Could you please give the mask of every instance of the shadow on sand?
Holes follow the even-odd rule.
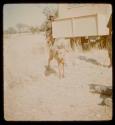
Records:
[[[95,65],[103,66],[104,67],[108,67],[108,65],[102,65],[101,63],[97,62],[97,60],[91,58],[87,58],[83,56],[82,56],[77,57],[81,60],[83,60],[89,63],[91,63]]]
[[[48,76],[52,74],[57,75],[57,72],[51,67],[47,67],[49,66],[45,65],[45,71],[44,72],[45,76]]]

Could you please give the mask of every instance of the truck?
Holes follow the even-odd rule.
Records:
[[[81,37],[98,36],[109,35],[109,29],[107,28],[106,19],[104,14],[93,14],[91,15],[81,16],[77,17],[63,18],[59,18],[55,19],[52,23],[52,32],[53,38],[64,38]]]

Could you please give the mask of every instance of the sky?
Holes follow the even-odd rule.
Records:
[[[16,24],[20,23],[25,24],[27,24],[33,26],[38,26],[42,24],[45,20],[46,18],[44,14],[42,12],[45,7],[55,8],[58,6],[55,4],[6,4],[4,5],[3,14],[3,26],[5,31],[8,27],[16,27]]]

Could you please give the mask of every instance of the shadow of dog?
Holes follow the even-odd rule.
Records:
[[[45,76],[49,76],[49,75],[53,74],[57,75],[57,73],[53,68],[46,66],[45,67],[45,73],[44,71]]]

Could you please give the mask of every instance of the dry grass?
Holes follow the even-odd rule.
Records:
[[[107,36],[101,36],[99,40],[94,41],[96,42],[91,42],[85,41],[87,42],[81,43],[78,39],[78,38],[71,39],[71,48],[74,50],[76,46],[80,46],[81,47],[83,51],[90,51],[92,49],[96,49],[94,48],[98,49],[102,49],[100,50],[105,49],[111,48],[111,52],[112,51],[111,42],[109,42]]]

